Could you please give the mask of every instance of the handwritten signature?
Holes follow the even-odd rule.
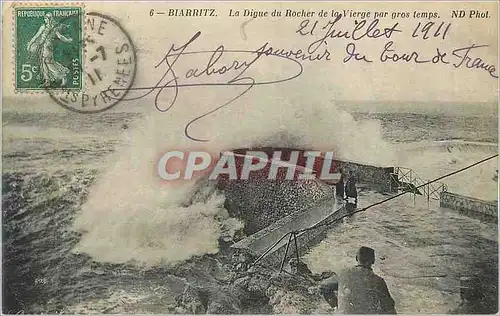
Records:
[[[144,87],[134,87],[129,90],[144,90],[144,93],[136,97],[127,98],[122,100],[137,100],[145,97],[155,92],[155,98],[154,103],[157,110],[161,112],[167,112],[173,107],[178,97],[180,88],[210,86],[239,86],[244,87],[242,91],[234,97],[221,105],[216,107],[208,112],[193,119],[185,126],[185,136],[192,140],[202,142],[208,141],[191,136],[189,132],[190,126],[197,121],[218,111],[240,98],[255,86],[274,84],[289,81],[301,75],[303,71],[302,63],[291,57],[306,56],[299,51],[286,51],[273,49],[268,43],[253,51],[247,50],[227,50],[222,44],[214,50],[202,51],[187,51],[188,47],[202,34],[200,30],[184,44],[178,47],[172,44],[165,56],[156,64],[155,68],[165,67],[163,74],[154,86]],[[269,80],[255,78],[247,74],[248,70],[264,56],[284,60],[292,65],[294,73],[279,79]],[[179,74],[174,67],[182,56],[205,55],[210,56],[205,66],[189,68],[184,74]],[[160,107],[160,97],[166,89],[174,91],[166,108]],[[234,59],[229,63],[221,63],[221,58],[226,54],[238,54],[244,56],[240,59]],[[226,79],[228,74],[230,79]]]

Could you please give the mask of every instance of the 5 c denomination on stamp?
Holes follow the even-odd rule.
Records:
[[[82,22],[83,12],[82,7],[54,6],[15,7],[15,35],[14,39],[15,51],[15,60],[14,64],[15,70],[15,87],[17,91],[43,90],[52,89],[80,90],[82,86],[81,62],[83,54],[82,39]]]
[[[85,13],[83,44],[85,48],[85,59],[82,70],[83,89],[79,91],[73,91],[69,89],[58,90],[46,89],[52,99],[65,108],[82,113],[92,113],[105,111],[115,106],[125,97],[133,83],[136,71],[136,50],[130,37],[118,21],[104,14],[93,12]]]

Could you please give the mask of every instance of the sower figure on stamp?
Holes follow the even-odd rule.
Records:
[[[53,18],[52,13],[48,12],[44,17],[44,24],[42,24],[37,32],[29,42],[26,49],[31,53],[36,55],[38,64],[40,71],[42,81],[42,86],[46,87],[50,86],[50,82],[61,81],[61,86],[66,86],[67,78],[69,73],[69,69],[54,60],[53,53],[53,43],[56,38],[67,43],[72,42],[72,39],[64,36],[60,33],[63,27],[67,27],[66,25],[56,22]]]
[[[371,267],[375,260],[375,251],[371,248],[365,247],[361,247],[358,251],[356,258],[358,265],[343,272],[339,279],[339,297],[338,299],[340,312],[346,314],[396,314],[395,304],[389,292],[384,279],[375,274]]]

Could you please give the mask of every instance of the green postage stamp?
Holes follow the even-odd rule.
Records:
[[[82,24],[83,11],[81,7],[49,6],[42,7],[15,7],[15,35],[14,39],[15,51],[15,88],[19,91],[59,89],[81,90],[82,86],[82,61],[83,57]]]

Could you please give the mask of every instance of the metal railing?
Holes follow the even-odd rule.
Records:
[[[414,204],[416,199],[416,195],[422,195],[427,198],[428,204],[429,204],[431,199],[434,200],[439,200],[441,193],[447,191],[448,188],[446,184],[439,182],[429,183],[425,180],[420,177],[413,169],[401,167],[395,167],[395,171],[392,177],[393,177],[392,182],[397,184],[397,190],[405,192],[413,193],[414,197]]]
[[[353,211],[334,219],[327,221],[318,223],[309,227],[289,232],[285,234],[272,245],[253,262],[252,267],[257,264],[273,250],[283,240],[287,237],[289,237],[280,267],[280,273],[284,271],[284,264],[289,251],[290,245],[293,241],[294,250],[292,250],[297,260],[300,258],[299,251],[298,242],[297,240],[301,233],[308,231],[317,229],[321,227],[330,226],[346,218],[358,213],[363,212],[371,208],[397,198],[410,192],[417,194],[419,188],[427,188],[423,190],[429,202],[431,196],[434,196],[439,194],[447,189],[446,185],[438,181],[469,169],[494,158],[498,157],[498,154],[485,158],[472,164],[452,172],[451,172],[427,182],[418,177],[413,170],[399,167],[395,168],[395,172],[393,176],[394,183],[401,184],[399,172],[402,172],[401,179],[408,179],[408,184],[413,184],[412,190],[397,188],[403,191],[381,201],[372,204],[361,209],[356,209]]]

